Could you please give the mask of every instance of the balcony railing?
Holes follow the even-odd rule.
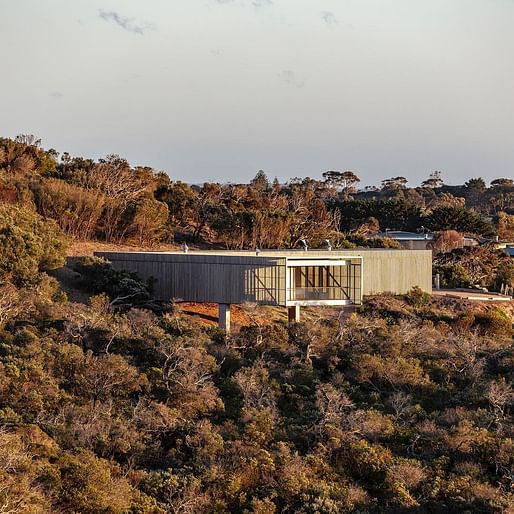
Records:
[[[287,290],[288,301],[312,301],[335,300],[352,300],[352,296],[351,292],[337,286],[331,286],[329,287],[303,287],[291,288]],[[359,294],[359,290],[354,290],[354,298]]]

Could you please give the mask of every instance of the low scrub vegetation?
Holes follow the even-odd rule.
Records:
[[[356,192],[357,176],[350,172],[327,172],[322,181],[294,179],[282,186],[259,173],[249,185],[207,184],[193,188],[147,168],[134,168],[116,155],[96,161],[43,150],[33,137],[0,140],[0,512],[12,514],[78,513],[85,514],[280,514],[514,513],[514,355],[511,307],[487,306],[431,296],[416,288],[403,296],[381,295],[368,298],[361,310],[348,317],[336,311],[313,311],[305,322],[289,326],[280,321],[269,321],[261,307],[247,305],[249,324],[228,335],[183,313],[178,306],[156,306],[151,299],[151,285],[97,257],[75,261],[78,288],[90,300],[73,304],[48,272],[62,266],[69,239],[97,239],[151,245],[172,238],[234,248],[295,246],[301,238],[318,247],[330,238],[335,247],[369,244],[384,247],[396,246],[388,238],[369,240],[366,235],[384,228],[415,229],[421,224],[441,232],[435,264],[444,285],[498,288],[513,283],[513,262],[492,247],[458,248],[461,240],[452,229],[486,236],[496,229],[506,236],[512,233],[512,181],[500,178],[488,187],[478,178],[459,186],[445,186],[435,174],[419,188],[408,188],[402,176],[384,180],[381,189]]]
[[[135,276],[115,272],[106,262],[92,258],[77,265],[90,289],[98,294],[86,305],[69,303],[59,291],[57,283],[42,273],[28,285],[13,285],[10,274],[3,271],[0,303],[0,507],[5,512],[30,513],[70,512],[91,513],[344,513],[505,513],[514,509],[513,404],[514,353],[511,318],[505,310],[431,298],[416,289],[404,297],[375,296],[347,321],[326,314],[289,327],[279,322],[245,327],[228,337],[174,310],[158,314],[131,305],[116,306],[112,299],[135,287],[148,292]]]

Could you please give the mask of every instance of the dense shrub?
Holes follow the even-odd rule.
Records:
[[[73,265],[73,269],[81,275],[81,281],[82,285],[86,290],[95,294],[106,293],[114,304],[121,305],[142,305],[148,303],[151,298],[151,282],[147,283],[140,279],[136,273],[131,272],[124,270],[117,270],[109,262],[104,259],[95,257],[87,257],[77,260]]]
[[[309,311],[305,321],[290,328],[267,317],[273,311],[263,307],[251,311],[252,324],[227,338],[178,310],[160,316],[141,309],[113,310],[102,294],[85,305],[52,302],[52,290],[18,293],[18,301],[30,301],[31,309],[9,309],[9,322],[1,326],[0,355],[0,509],[13,502],[23,506],[19,513],[84,512],[162,514],[166,512],[203,513],[325,513],[352,512],[391,514],[399,512],[507,513],[514,503],[510,488],[514,434],[512,377],[514,357],[508,315],[502,310],[445,299],[428,298],[417,289],[402,297],[381,294],[367,301],[364,311],[343,320],[336,311]],[[129,277],[134,287],[136,277],[118,274],[105,261],[91,258],[77,266],[98,292],[116,284],[118,295]],[[15,297],[12,285],[6,294]]]
[[[418,287],[414,287],[407,293],[406,298],[407,302],[412,306],[418,308],[424,307],[429,303],[430,299],[430,295]]]
[[[460,264],[456,263],[446,263],[444,264],[434,265],[432,273],[440,275],[440,286],[443,288],[468,288],[471,284],[471,278],[464,267]]]
[[[514,278],[514,261],[502,251],[495,248],[491,245],[483,245],[481,246],[460,248],[443,254],[435,255],[433,272],[440,274],[442,287],[460,287],[479,286],[499,291],[502,285],[512,285]]]
[[[119,271],[102,259],[88,258],[76,263],[83,288],[96,295],[86,303],[68,303],[55,280],[40,272],[62,264],[63,238],[54,224],[23,208],[3,205],[0,209],[0,336],[0,511],[15,514],[77,513],[126,514],[202,513],[277,514],[513,513],[514,359],[510,306],[487,306],[450,298],[430,297],[417,288],[402,296],[385,294],[367,298],[362,308],[350,316],[335,309],[307,309],[302,322],[288,328],[283,315],[270,307],[244,306],[245,316],[234,310],[234,332],[228,337],[212,326],[216,319],[203,314],[201,321],[187,310],[149,311],[150,286],[131,273]],[[262,172],[249,184],[174,185],[165,177],[145,168],[134,168],[115,155],[97,162],[66,156],[56,165],[56,153],[42,151],[30,136],[14,141],[0,139],[1,200],[36,207],[57,220],[71,236],[93,233],[107,239],[133,238],[152,245],[175,226],[194,239],[235,247],[294,246],[303,238],[314,248],[328,238],[336,245],[368,244],[359,236],[345,240],[339,230],[377,231],[374,213],[383,227],[416,229],[432,209],[441,218],[445,202],[458,207],[465,203],[440,194],[436,187],[407,189],[401,177],[387,180],[381,191],[340,192],[333,186],[311,179],[271,185]],[[438,254],[435,267],[451,285],[508,283],[512,278],[512,260],[490,246]],[[464,186],[447,186],[446,190],[482,209],[507,209],[508,179],[489,188],[478,178]],[[477,219],[458,210],[455,223]]]
[[[67,243],[66,239],[53,221],[45,221],[42,217],[35,213],[11,204],[0,205],[0,279],[9,279],[18,284],[28,283],[35,280],[39,272],[55,269],[63,265]]]
[[[511,337],[513,332],[513,323],[505,313],[498,309],[496,309],[491,311],[483,313],[476,313],[474,316],[474,325],[480,329],[481,333],[490,336]]]
[[[105,199],[103,193],[93,192],[72,184],[68,184],[62,180],[50,179],[34,187],[35,200],[40,213],[55,220],[63,231],[71,237],[78,239],[85,240],[93,238],[102,212]]]
[[[489,223],[485,217],[469,210],[462,206],[448,206],[435,209],[432,212],[424,221],[427,227],[434,231],[438,231],[455,230],[459,232],[480,234],[490,236],[494,234],[493,226]]]

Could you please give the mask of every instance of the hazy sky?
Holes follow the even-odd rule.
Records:
[[[448,183],[459,183],[471,176],[514,177],[514,0],[10,0],[0,0],[0,135],[12,137],[19,133],[33,133],[42,138],[45,147],[96,158],[117,152],[134,164],[144,164],[167,171],[173,178],[197,183],[204,180],[247,181],[260,169],[282,180],[297,176],[318,177],[326,169],[355,170],[364,184],[376,184],[385,177],[404,175],[414,186],[434,170],[441,170]]]

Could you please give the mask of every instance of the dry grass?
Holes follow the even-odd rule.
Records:
[[[133,244],[118,244],[93,241],[74,241],[69,248],[67,254],[69,256],[73,256],[77,257],[82,256],[92,256],[95,251],[172,251],[180,249],[180,245],[176,244],[165,244],[149,247],[144,247]]]

